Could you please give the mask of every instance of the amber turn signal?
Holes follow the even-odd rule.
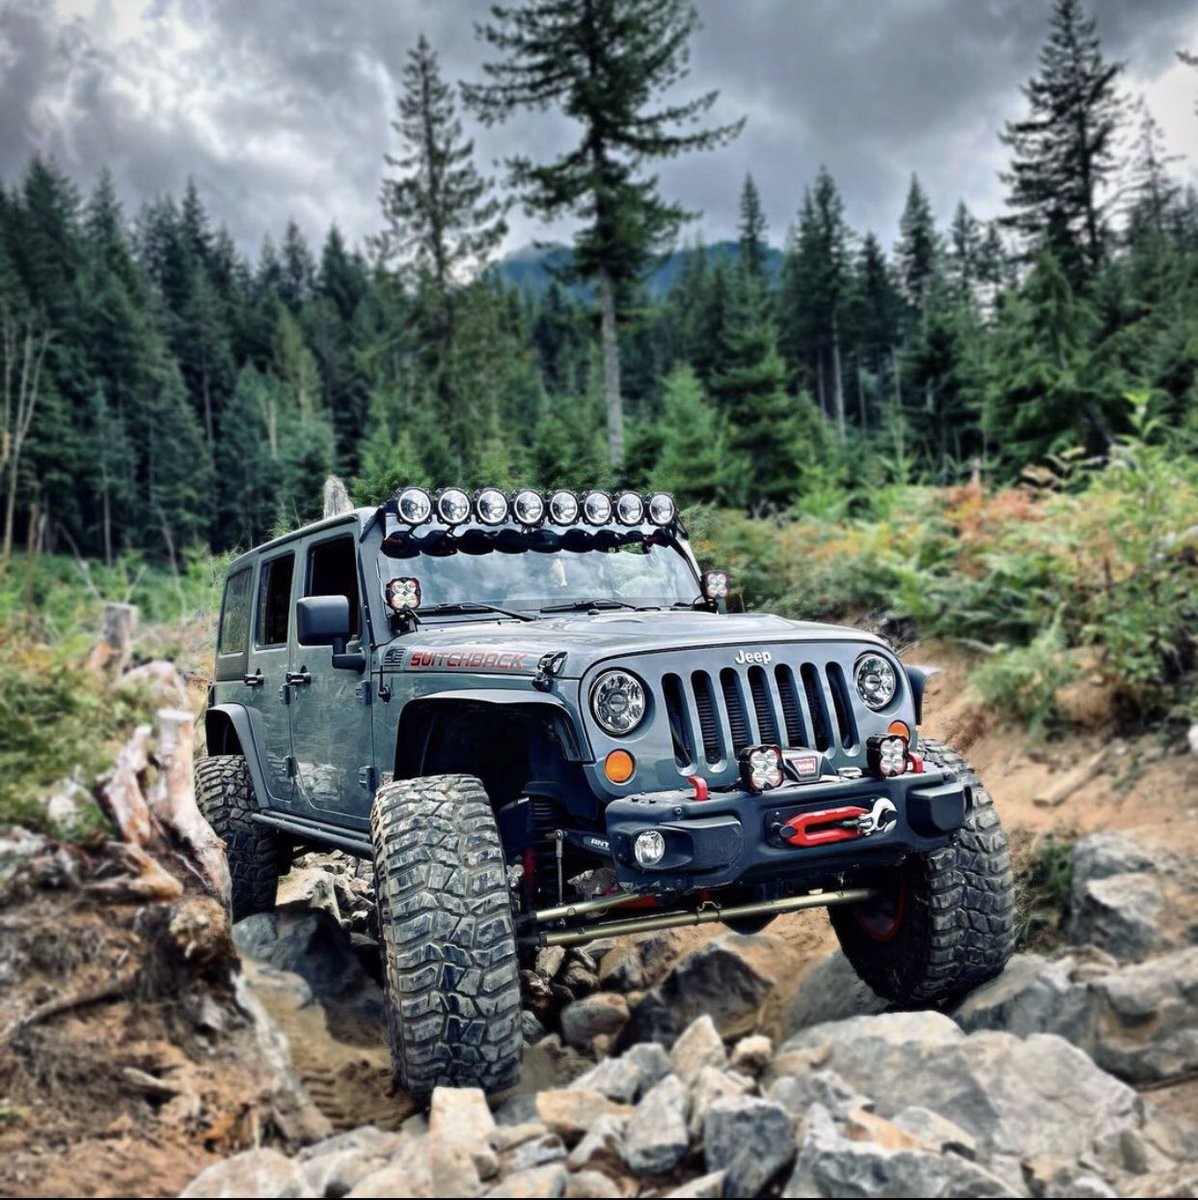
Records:
[[[889,736],[895,736],[903,738],[909,742],[911,735],[910,729],[906,723],[900,720],[895,720],[890,723],[887,731]]]
[[[634,758],[627,750],[618,749],[610,752],[606,758],[604,767],[607,778],[613,783],[620,784],[626,783],[633,777],[636,767]]]

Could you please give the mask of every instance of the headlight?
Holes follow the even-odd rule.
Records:
[[[604,731],[613,736],[625,736],[634,730],[644,718],[646,706],[645,692],[641,683],[629,673],[613,669],[600,675],[593,686],[591,693],[591,708],[597,722]]]
[[[397,507],[400,518],[405,522],[412,525],[419,525],[430,518],[432,510],[432,502],[428,492],[424,488],[410,487],[403,490],[398,497]]]
[[[876,711],[885,708],[894,697],[897,689],[897,678],[894,668],[887,659],[878,654],[868,653],[858,659],[854,669],[854,681],[859,696],[869,708]]]

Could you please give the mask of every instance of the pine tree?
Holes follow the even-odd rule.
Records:
[[[726,421],[729,447],[740,456],[745,468],[735,488],[739,502],[752,512],[786,504],[795,494],[799,477],[798,431],[794,424],[799,406],[785,391],[785,365],[777,351],[775,329],[769,313],[768,302],[759,283],[739,269],[733,279],[720,369],[710,383],[711,394]]]
[[[280,274],[278,287],[280,298],[293,314],[298,314],[313,293],[316,274],[316,265],[305,238],[294,220],[290,220],[286,223],[281,251]]]
[[[483,66],[489,82],[466,87],[466,97],[486,123],[501,121],[522,110],[557,106],[583,127],[577,147],[544,164],[519,155],[508,162],[527,209],[549,221],[571,214],[584,222],[575,240],[574,270],[595,283],[599,308],[609,455],[614,466],[624,458],[623,415],[617,319],[619,295],[642,276],[654,252],[671,242],[687,215],[681,206],[661,199],[655,178],[642,170],[652,161],[725,144],[739,132],[743,122],[700,130],[693,127],[711,108],[718,95],[714,90],[690,100],[658,100],[687,77],[689,40],[699,22],[691,0],[530,0],[521,6],[493,5],[491,21],[479,27],[481,36],[505,57]]]
[[[751,174],[746,176],[740,198],[739,242],[742,262],[751,277],[765,283],[765,266],[767,247],[767,227],[757,188]]]
[[[936,272],[941,248],[930,203],[917,177],[913,174],[900,223],[900,236],[897,248],[900,280],[904,296],[918,315],[924,313],[933,278]]]
[[[683,366],[674,370],[665,380],[662,402],[661,449],[651,479],[653,488],[672,492],[680,504],[715,503],[726,500],[725,486],[731,476],[742,481],[748,470],[746,463],[729,463],[721,422],[715,406],[706,394],[697,376],[691,368]]]
[[[492,197],[491,181],[479,175],[474,165],[474,142],[464,137],[451,88],[443,81],[435,54],[423,34],[408,55],[402,75],[403,94],[398,99],[398,117],[392,126],[404,146],[400,157],[386,156],[386,162],[400,174],[383,182],[382,209],[389,226],[383,242],[388,259],[399,263],[409,282],[430,281],[437,297],[444,297],[484,268],[507,230],[499,201]]]
[[[822,411],[833,420],[839,436],[844,438],[846,417],[842,376],[841,325],[847,296],[850,235],[844,220],[843,202],[828,169],[821,167],[813,189],[805,191],[797,227],[788,239],[779,291],[780,342],[796,387],[801,389],[813,383]]]
[[[1106,450],[1111,445],[1110,415],[1121,402],[1122,380],[1108,372],[1093,352],[1097,323],[1092,306],[1074,292],[1060,264],[1045,251],[1017,294],[1007,299],[995,341],[990,385],[986,395],[982,426],[993,447],[1013,469],[1041,461],[1048,453],[1063,451],[1080,442],[1094,453]]]
[[[983,235],[980,225],[963,201],[958,201],[949,234],[948,273],[958,299],[964,303],[973,304],[979,279],[979,263]]]
[[[1007,224],[1021,235],[1032,250],[1044,246],[1052,250],[1074,287],[1086,285],[1095,275],[1105,256],[1106,214],[1103,192],[1119,168],[1118,140],[1126,108],[1118,86],[1122,65],[1104,58],[1094,19],[1086,15],[1080,0],[1055,0],[1048,39],[1039,54],[1040,72],[1022,88],[1031,110],[1022,121],[1008,122],[1001,138],[1013,151],[1012,169],[1001,178],[1009,185]]]
[[[846,340],[853,348],[855,381],[849,392],[856,392],[857,423],[864,430],[882,422],[882,414],[895,412],[900,406],[899,381],[896,366],[897,348],[901,339],[903,302],[891,269],[877,236],[870,232],[865,235],[853,266],[846,306]]]

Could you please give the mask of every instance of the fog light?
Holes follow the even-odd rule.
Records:
[[[660,863],[665,853],[665,843],[663,835],[658,830],[646,830],[637,835],[634,844],[634,856],[638,865],[642,867],[651,867]]]
[[[908,748],[908,741],[900,736],[891,735],[884,737],[872,737],[867,740],[867,760],[873,773],[884,778],[892,778],[903,774],[907,770]]]
[[[777,787],[782,783],[783,777],[782,758],[780,749],[775,746],[757,746],[744,748],[739,755],[742,779],[747,788],[755,792],[760,792]]]

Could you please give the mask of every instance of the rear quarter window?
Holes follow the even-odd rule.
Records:
[[[246,567],[229,576],[226,582],[219,629],[217,653],[217,680],[239,677],[245,673],[249,639],[253,567]]]

